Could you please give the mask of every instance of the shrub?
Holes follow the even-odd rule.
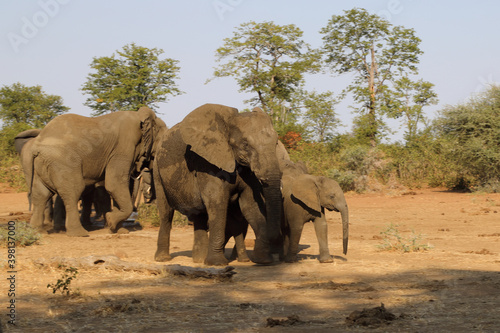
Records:
[[[434,128],[438,137],[446,143],[446,156],[451,164],[460,167],[456,178],[472,182],[469,184],[462,184],[471,188],[475,188],[500,182],[500,155],[498,147],[500,140],[500,86],[492,86],[484,92],[462,104],[454,106],[449,106],[440,111],[440,115],[434,123]]]
[[[383,244],[378,246],[381,250],[390,251],[399,251],[404,253],[411,252],[417,252],[429,250],[431,246],[427,245],[421,244],[422,237],[419,233],[418,235],[412,230],[411,236],[404,238],[400,233],[398,229],[399,226],[391,223],[385,230],[380,232],[383,236]]]
[[[138,206],[138,214],[137,221],[142,224],[147,224],[154,227],[160,227],[160,219],[158,211],[156,204],[146,204],[144,203]],[[184,226],[188,225],[188,219],[183,215],[175,210],[172,222],[172,226]]]
[[[159,227],[160,225],[160,220],[157,207],[155,204],[151,204],[141,203],[137,209],[137,219],[136,221],[142,224],[146,224],[155,227]]]
[[[4,153],[0,153],[0,183],[8,183],[11,187],[15,188],[19,192],[27,191],[26,181],[20,163],[19,156],[17,155]]]
[[[14,238],[17,246],[28,246],[36,243],[41,238],[41,234],[34,228],[30,226],[27,222],[23,221],[18,222],[16,221],[10,221],[5,228],[0,228],[0,244],[5,247],[10,239]]]
[[[70,296],[70,294],[77,296],[81,293],[77,290],[75,293],[70,286],[72,281],[76,279],[78,273],[78,269],[73,267],[68,267],[70,268],[66,268],[61,278],[57,280],[55,284],[48,284],[47,287],[52,289],[53,293],[60,291],[62,295]]]
[[[344,192],[351,191],[355,191],[357,188],[356,184],[356,180],[357,176],[351,171],[341,171],[337,169],[330,169],[327,176],[332,179],[336,180],[339,184],[341,188]],[[359,188],[359,183],[358,186]]]

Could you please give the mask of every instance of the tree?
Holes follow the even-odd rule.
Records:
[[[109,57],[94,58],[90,66],[95,72],[88,75],[87,80],[81,88],[84,93],[90,95],[84,104],[94,110],[92,115],[96,116],[120,110],[137,110],[143,106],[147,106],[154,110],[157,108],[157,103],[166,102],[169,95],[175,96],[182,93],[178,88],[176,82],[180,68],[177,61],[169,58],[162,59],[158,57],[165,52],[156,48],[150,49],[132,44],[124,46],[122,51],[117,51],[118,57],[114,54]]]
[[[406,125],[406,129],[405,138],[407,142],[411,142],[418,134],[418,125],[421,123],[427,126],[428,122],[423,112],[423,107],[438,103],[437,95],[433,90],[434,84],[423,80],[413,81],[407,76],[403,76],[394,82],[392,91],[389,95],[384,107],[388,115],[395,118],[403,117]]]
[[[413,29],[406,29],[400,26],[393,26],[386,20],[363,9],[355,8],[344,12],[344,15],[334,15],[321,31],[323,35],[323,49],[326,56],[326,62],[330,67],[332,71],[338,74],[354,73],[354,82],[348,87],[348,91],[352,92],[356,102],[362,105],[360,121],[363,125],[364,135],[374,146],[378,138],[383,122],[378,103],[379,99],[388,91],[390,82],[396,80],[399,75],[406,73],[417,73],[418,56],[423,52],[419,49],[420,38],[416,37]]]
[[[306,111],[304,115],[304,124],[308,129],[310,136],[315,138],[319,142],[325,142],[331,138],[335,126],[339,124],[339,121],[335,112],[335,105],[339,103],[339,100],[334,98],[332,92],[319,93],[315,92],[312,92],[307,94],[306,98],[304,98],[304,107]]]
[[[304,74],[320,70],[320,55],[301,39],[303,32],[293,24],[287,25],[277,25],[272,22],[257,23],[252,21],[243,24],[238,27],[231,38],[224,39],[224,45],[216,50],[216,60],[221,63],[214,71],[214,77],[234,77],[237,81],[241,92],[247,92],[255,94],[249,101],[254,105],[258,105],[271,116],[273,122],[277,127],[293,120],[293,113],[298,111],[293,105],[295,93],[300,90],[304,82]]]
[[[449,106],[440,111],[439,117],[433,122],[438,137],[448,142],[448,153],[450,162],[458,166],[464,177],[468,176],[473,178],[474,185],[495,185],[496,191],[500,191],[500,151],[499,147],[500,137],[500,86],[491,86],[486,91],[464,103],[454,106]]]
[[[45,93],[40,85],[28,87],[20,83],[15,83],[11,86],[3,86],[0,90],[0,119],[2,120],[4,128],[10,126],[18,128],[25,127],[38,128],[42,128],[53,118],[69,110],[69,108],[63,105],[63,101],[61,97],[56,95],[49,95]]]

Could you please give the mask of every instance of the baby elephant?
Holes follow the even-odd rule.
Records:
[[[331,211],[341,212],[343,229],[343,253],[347,254],[348,238],[348,226],[349,222],[348,213],[348,207],[342,190],[337,182],[327,177],[317,176],[297,172],[289,173],[284,171],[282,181],[283,189],[284,227],[283,225],[285,260],[287,262],[294,262],[298,261],[297,255],[299,251],[299,243],[304,224],[309,221],[313,222],[320,249],[320,254],[319,261],[322,263],[328,263],[333,262],[333,257],[329,254],[327,223],[325,216],[325,208]]]

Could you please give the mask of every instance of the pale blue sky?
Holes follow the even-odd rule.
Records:
[[[83,105],[85,98],[80,89],[90,71],[89,65],[94,57],[108,56],[132,41],[141,46],[161,48],[165,51],[164,56],[179,60],[181,68],[179,86],[186,94],[171,98],[169,102],[160,104],[161,116],[170,127],[180,121],[190,111],[200,105],[209,102],[230,105],[241,109],[247,106],[243,102],[249,95],[240,94],[233,78],[223,78],[204,84],[212,74],[215,64],[215,50],[222,45],[223,38],[230,37],[236,26],[249,21],[273,21],[278,24],[294,24],[304,31],[304,40],[314,47],[321,46],[320,29],[325,26],[332,15],[342,14],[344,10],[359,7],[388,18],[391,23],[414,29],[422,40],[419,77],[434,84],[440,100],[439,105],[428,108],[428,116],[433,118],[436,111],[448,104],[457,104],[484,88],[486,84],[500,81],[500,2],[494,1],[380,0],[365,1],[231,0],[215,0],[167,1],[154,0],[136,1],[59,0],[10,1],[0,3],[0,86],[21,82],[26,85],[41,85],[46,93],[61,95],[71,112],[89,116],[91,110]],[[331,75],[308,76],[307,88],[322,91],[331,90],[339,93],[349,82],[347,77],[335,77]],[[337,113],[345,126],[339,132],[350,130],[352,116],[348,101],[338,106]],[[396,137],[401,137],[402,130]]]

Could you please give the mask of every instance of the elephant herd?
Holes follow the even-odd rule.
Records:
[[[251,260],[259,264],[272,264],[276,256],[287,262],[298,261],[299,242],[304,222],[313,221],[320,248],[319,262],[333,262],[329,252],[325,209],[341,212],[343,229],[343,253],[347,254],[348,232],[348,209],[344,195],[338,184],[332,179],[308,174],[304,164],[292,162],[273,127],[270,117],[258,107],[251,112],[240,112],[236,109],[218,104],[205,104],[192,111],[179,123],[170,129],[150,108],[142,107],[137,112],[121,111],[93,118],[70,114],[57,116],[41,130],[31,130],[20,133],[14,142],[19,152],[28,188],[28,193],[33,212],[30,223],[37,228],[42,229],[46,205],[56,193],[66,213],[64,227],[68,236],[87,236],[88,232],[82,225],[79,215],[78,202],[86,190],[100,183],[113,201],[105,213],[106,226],[115,233],[134,210],[130,187],[130,177],[137,177],[144,169],[151,170],[160,222],[155,261],[170,261],[170,239],[174,210],[184,214],[194,226],[193,261],[213,265],[226,265],[229,261],[224,255],[224,248],[229,238],[235,237],[235,254],[240,261],[248,261],[244,240],[249,224],[255,233],[255,244]]]

